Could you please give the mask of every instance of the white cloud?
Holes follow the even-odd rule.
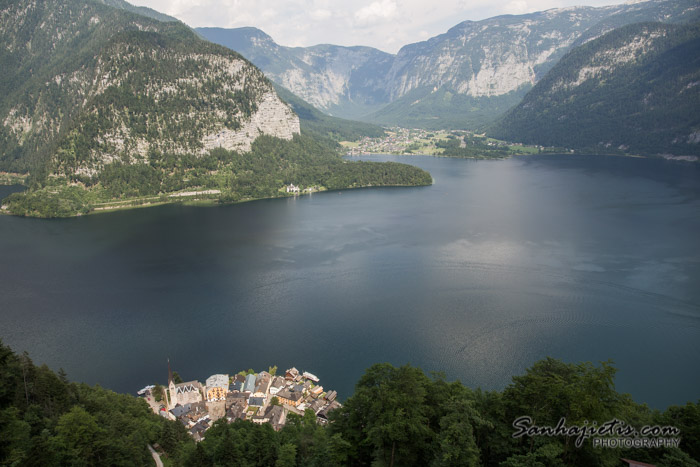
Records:
[[[330,10],[324,9],[318,9],[311,12],[311,17],[316,20],[324,20],[329,18],[332,16],[332,12]]]
[[[517,14],[579,4],[598,5],[620,3],[622,0],[442,0],[438,3],[421,0],[182,0],[130,0],[134,4],[143,5],[176,17],[192,27],[209,26],[232,28],[248,26],[257,27],[271,36],[279,45],[294,46],[308,46],[323,43],[351,46],[356,45],[372,46],[394,54],[402,46],[446,32],[450,28],[465,20],[478,20],[506,13]]]
[[[514,14],[522,14],[528,12],[528,5],[527,1],[523,0],[514,0],[507,4],[506,4],[503,10],[505,13]]]
[[[354,17],[361,23],[369,23],[387,19],[393,17],[397,11],[397,6],[395,1],[391,0],[384,0],[380,1],[376,1],[356,11]]]

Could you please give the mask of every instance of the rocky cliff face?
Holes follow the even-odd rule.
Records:
[[[393,55],[368,47],[346,47],[330,45],[291,48],[277,45],[271,37],[258,29],[249,27],[233,29],[213,28],[196,28],[197,32],[210,41],[226,46],[240,53],[261,68],[269,78],[291,91],[316,107],[331,114],[347,117],[355,117],[377,108],[387,102],[388,98],[385,82],[385,77],[393,61]]]
[[[425,41],[405,46],[394,56],[373,49],[326,46],[293,49],[279,46],[267,35],[252,28],[233,30],[197,30],[209,39],[237,50],[256,64],[273,80],[291,90],[319,108],[341,116],[356,118],[363,115],[368,119],[382,123],[416,124],[434,126],[472,126],[477,121],[490,120],[518,102],[529,89],[573,46],[593,39],[614,28],[640,21],[688,22],[700,17],[700,7],[696,0],[657,0],[602,8],[580,7],[550,10],[526,15],[497,17],[477,22],[466,21],[457,25],[445,33]],[[471,109],[477,117],[470,123],[467,109]]]
[[[571,51],[525,96],[524,100],[489,131],[493,136],[536,144],[583,149],[598,152],[628,152],[648,154],[700,155],[700,115],[697,110],[700,106],[700,29],[698,25],[670,25],[658,23],[641,23],[616,29]]]
[[[52,174],[94,176],[115,160],[126,163],[148,162],[151,154],[199,155],[215,147],[248,152],[253,142],[261,133],[286,139],[299,132],[299,118],[277,96],[271,84],[255,66],[231,50],[197,39],[188,28],[178,22],[163,22],[97,3],[75,0],[31,0],[9,4],[0,12],[0,43],[5,51],[0,58],[3,94],[0,100],[0,146],[3,166],[10,169],[21,169],[41,165]]]
[[[243,121],[240,128],[234,130],[224,127],[218,131],[204,136],[202,140],[202,149],[205,151],[219,147],[229,150],[242,151],[246,152],[250,150],[252,142],[260,135],[268,135],[287,140],[291,140],[294,134],[300,133],[300,125],[299,120],[290,107],[281,101],[275,92],[267,91],[262,95],[257,103],[257,110],[248,118]]]

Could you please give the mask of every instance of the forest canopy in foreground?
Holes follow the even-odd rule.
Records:
[[[700,402],[671,407],[663,412],[652,410],[613,389],[615,369],[610,362],[570,364],[550,358],[537,362],[502,391],[473,390],[458,382],[447,382],[442,375],[427,376],[421,369],[407,365],[398,368],[386,363],[372,365],[356,384],[355,393],[333,414],[327,427],[317,424],[315,414],[308,409],[302,417],[290,413],[285,427],[276,433],[269,424],[257,425],[245,420],[228,424],[224,418],[214,423],[203,441],[196,444],[188,435],[182,424],[154,415],[144,400],[116,393],[100,387],[70,382],[63,370],[56,374],[45,365],[36,366],[26,353],[19,356],[0,342],[0,465],[82,465],[153,465],[147,444],[159,443],[170,466],[329,466],[354,465],[391,466],[422,465],[439,466],[620,466],[623,458],[666,466],[700,466]],[[680,448],[594,448],[591,437],[577,447],[575,436],[522,436],[514,439],[514,420],[525,415],[531,417],[533,425],[555,427],[563,416],[568,427],[619,420],[639,430],[644,426],[674,427],[680,430]]]

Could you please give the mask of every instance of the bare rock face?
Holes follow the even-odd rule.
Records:
[[[148,164],[164,156],[204,155],[211,149],[219,147],[242,152],[249,151],[254,140],[263,134],[289,140],[300,131],[299,119],[288,105],[281,101],[270,82],[259,69],[235,52],[202,40],[183,24],[145,10],[149,17],[134,15],[101,3],[76,0],[22,1],[8,3],[0,9],[0,44],[7,52],[7,63],[18,64],[0,69],[0,81],[8,92],[0,97],[0,164],[7,153],[20,162],[32,158],[34,166],[41,163],[51,175],[95,177],[112,164]],[[28,82],[32,85],[25,90],[21,85]],[[46,56],[59,57],[55,60],[44,60]],[[29,42],[20,40],[24,36],[32,38]],[[75,58],[76,48],[80,51],[79,59]]]
[[[674,0],[670,1],[647,1],[603,7],[576,7],[550,10],[523,15],[506,15],[479,21],[463,21],[444,33],[424,41],[406,45],[395,56],[367,47],[343,47],[331,45],[308,47],[286,47],[276,44],[270,36],[254,28],[223,29],[201,28],[197,31],[210,40],[236,50],[261,68],[268,77],[320,109],[340,117],[359,118],[378,110],[387,118],[376,120],[385,123],[401,123],[400,118],[422,100],[430,101],[429,94],[441,91],[458,95],[463,99],[451,109],[456,112],[469,99],[478,100],[480,106],[488,107],[489,98],[494,109],[505,98],[515,95],[513,102],[501,106],[504,110],[517,103],[524,93],[538,82],[571,48],[626,24],[649,21],[676,22],[691,21],[700,10],[697,0]],[[451,106],[434,99],[425,110],[437,110],[430,118],[444,117]]]
[[[289,140],[296,134],[300,133],[300,124],[298,116],[273,92],[267,92],[261,98],[257,106],[257,111],[251,115],[249,119],[243,122],[241,128],[234,130],[223,128],[219,131],[206,135],[202,140],[203,152],[216,148],[246,152],[250,150],[253,141],[259,136],[263,134]]]
[[[586,150],[590,152],[648,154],[697,157],[700,153],[700,84],[700,29],[697,25],[666,24],[658,22],[634,24],[618,28],[573,50],[543,77],[518,106],[509,111],[489,132],[490,136],[534,144]]]

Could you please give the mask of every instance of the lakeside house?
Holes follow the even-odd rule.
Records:
[[[208,401],[214,401],[225,400],[229,387],[229,376],[224,374],[216,374],[209,377],[206,381],[206,396]]]
[[[286,192],[289,193],[293,193],[297,194],[300,192],[300,188],[297,186],[293,184],[289,184],[291,185],[286,186]]]
[[[255,389],[255,386],[256,378],[254,374],[249,374],[248,376],[247,374],[243,387],[243,391],[253,393]]]

